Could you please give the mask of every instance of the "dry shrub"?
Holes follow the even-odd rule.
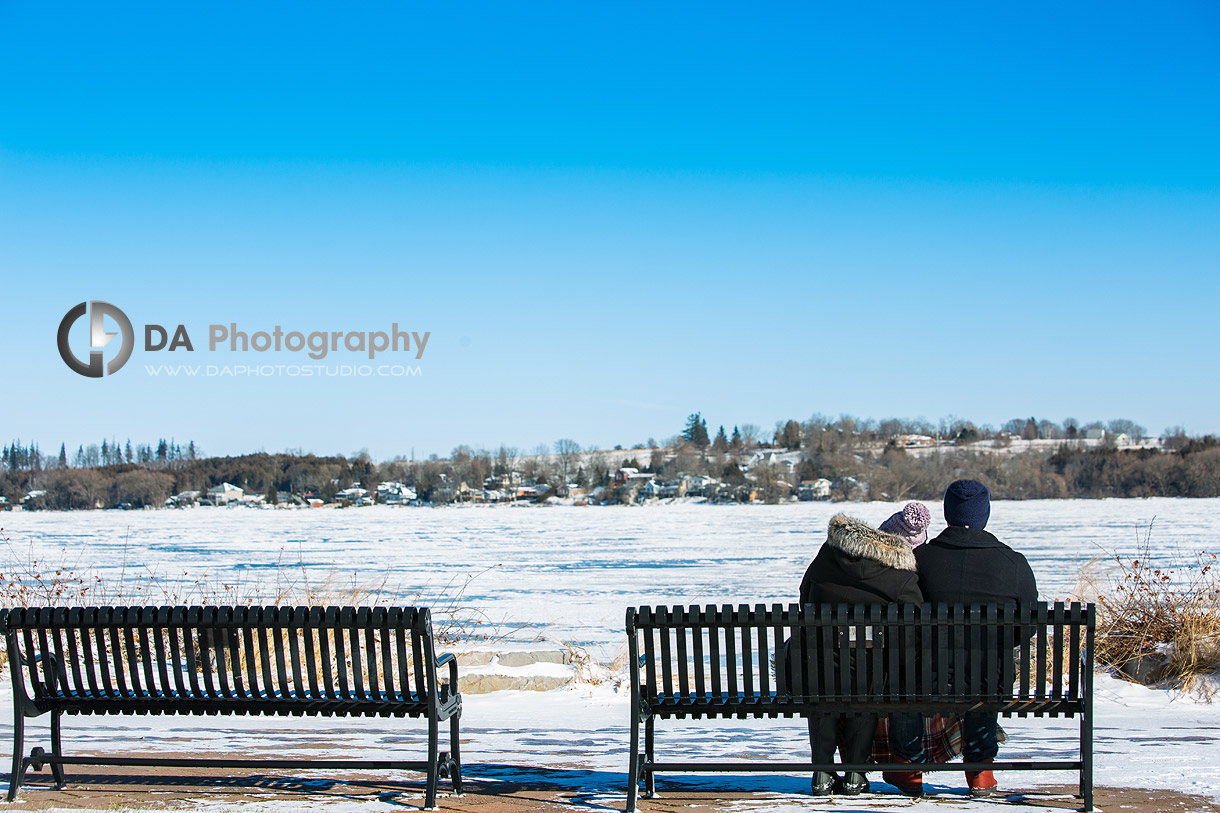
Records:
[[[1082,572],[1077,592],[1097,603],[1096,661],[1100,664],[1117,670],[1125,676],[1146,683],[1162,683],[1207,697],[1214,692],[1216,684],[1208,679],[1220,673],[1220,573],[1216,553],[1198,552],[1191,554],[1176,552],[1166,564],[1158,564],[1153,555],[1150,523],[1133,557],[1116,554],[1092,561]]]

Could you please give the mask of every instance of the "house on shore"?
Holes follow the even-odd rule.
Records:
[[[240,501],[244,493],[242,489],[230,483],[226,482],[208,489],[207,494],[208,500],[214,505],[220,506],[238,502]]]

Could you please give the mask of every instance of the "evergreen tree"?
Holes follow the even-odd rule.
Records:
[[[58,457],[58,466],[60,469],[64,469],[68,467],[68,463],[66,453],[66,446],[61,441],[61,448]]]
[[[778,444],[789,450],[797,450],[801,447],[802,433],[800,424],[794,420],[788,420],[777,434],[775,439]]]
[[[688,417],[686,426],[681,435],[683,439],[700,449],[705,449],[710,445],[710,440],[707,432],[706,423],[702,418],[700,413],[693,413]]]
[[[733,451],[740,451],[743,446],[743,442],[739,429],[735,424],[730,441],[730,446]]]
[[[713,449],[717,452],[722,454],[728,450],[728,440],[723,424],[719,428],[712,445]]]
[[[101,459],[102,465],[108,465],[111,463],[110,456],[110,448],[106,440],[104,438],[101,447]]]
[[[125,451],[125,458],[126,462],[130,464],[134,462],[133,448],[129,437],[126,442]]]

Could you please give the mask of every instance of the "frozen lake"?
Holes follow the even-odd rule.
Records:
[[[901,505],[887,503],[760,505],[723,506],[687,503],[624,507],[480,507],[269,510],[211,508],[134,512],[15,512],[0,516],[8,542],[2,561],[5,574],[36,560],[42,573],[65,564],[113,589],[121,574],[128,584],[154,576],[158,582],[178,582],[181,594],[194,601],[225,594],[225,584],[237,595],[267,600],[308,584],[340,602],[353,584],[378,586],[396,602],[444,607],[455,599],[463,612],[520,630],[518,638],[544,637],[589,646],[599,659],[610,660],[624,644],[623,615],[629,604],[791,603],[805,568],[823,540],[828,519],[840,510],[876,525]],[[1029,557],[1045,599],[1069,598],[1082,565],[1108,551],[1134,552],[1153,519],[1152,544],[1162,554],[1220,549],[1220,500],[1151,499],[995,502],[988,530]],[[97,595],[88,603],[165,603],[156,597]],[[934,534],[942,528],[940,504],[931,502]]]

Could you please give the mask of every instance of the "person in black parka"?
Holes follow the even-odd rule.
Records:
[[[839,513],[830,520],[827,538],[806,571],[800,587],[801,604],[872,604],[898,602],[921,603],[924,599],[919,587],[915,557],[908,542],[902,537],[880,531],[860,521]],[[809,717],[808,725],[813,761],[827,763],[833,761],[840,719],[843,723],[842,759],[844,763],[862,763],[868,761],[877,720],[876,715],[845,715],[826,714]],[[814,794],[823,795],[835,790],[848,795],[868,789],[866,775],[850,772],[840,781],[830,773],[819,772],[814,775],[812,785]]]
[[[1036,580],[1026,558],[985,530],[990,514],[990,492],[983,484],[973,480],[957,480],[948,487],[944,496],[944,515],[948,526],[940,535],[916,549],[920,587],[926,602],[1031,605],[1038,600]],[[963,758],[970,762],[992,762],[997,754],[997,714],[963,716]],[[991,795],[998,786],[991,771],[965,774],[973,796]]]

